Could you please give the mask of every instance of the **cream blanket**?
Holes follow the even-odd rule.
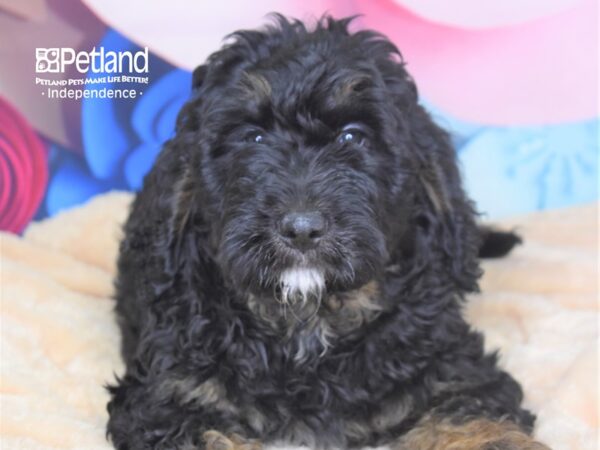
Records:
[[[0,440],[2,449],[111,449],[104,436],[107,395],[102,386],[123,369],[118,352],[119,338],[112,312],[112,280],[120,228],[131,198],[129,194],[113,193],[95,199],[86,205],[29,227],[23,238],[1,233],[1,317],[1,421]],[[598,448],[598,389],[597,207],[589,205],[570,209],[549,211],[505,221],[504,225],[515,226],[525,236],[525,243],[506,259],[484,262],[483,295],[472,297],[467,313],[474,325],[486,332],[488,348],[501,348],[502,362],[525,386],[527,406],[538,413],[537,436],[557,450],[589,450]]]

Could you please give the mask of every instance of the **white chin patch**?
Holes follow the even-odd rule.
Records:
[[[322,273],[316,269],[308,268],[292,268],[283,271],[280,278],[281,296],[281,302],[288,304],[294,303],[299,300],[304,303],[310,298],[320,299],[325,286],[325,281]]]

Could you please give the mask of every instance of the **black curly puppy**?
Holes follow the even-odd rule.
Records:
[[[496,355],[483,353],[483,337],[468,326],[460,313],[465,293],[477,290],[479,235],[472,206],[462,189],[453,150],[446,135],[418,103],[417,91],[394,45],[374,31],[348,32],[349,20],[322,19],[313,29],[278,16],[276,25],[257,31],[241,31],[194,72],[193,95],[178,117],[176,136],[165,146],[132,207],[118,261],[117,311],[122,332],[126,373],[110,390],[108,433],[117,449],[215,449],[252,448],[279,443],[338,449],[387,444],[396,449],[533,450],[547,448],[528,437],[535,418],[521,407],[522,393],[516,381],[497,367]]]

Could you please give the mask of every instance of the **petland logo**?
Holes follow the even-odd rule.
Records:
[[[71,48],[36,48],[36,71],[35,84],[42,87],[41,95],[48,99],[69,100],[96,99],[134,99],[143,94],[143,90],[138,88],[149,85],[149,55],[147,47],[136,52],[126,51],[105,51],[103,47],[98,48],[94,47],[91,51],[76,51]]]
[[[77,52],[71,48],[36,48],[36,73],[64,73],[67,68],[74,67],[80,74],[85,74],[89,72],[98,73],[122,73],[126,71],[130,73],[148,73],[148,47],[134,53],[130,51],[105,51],[102,47],[98,49],[94,47],[90,52],[82,51]]]

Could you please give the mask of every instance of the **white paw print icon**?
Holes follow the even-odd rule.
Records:
[[[59,72],[60,68],[59,59],[59,49],[55,48],[36,48],[36,73],[45,72],[54,73]]]

